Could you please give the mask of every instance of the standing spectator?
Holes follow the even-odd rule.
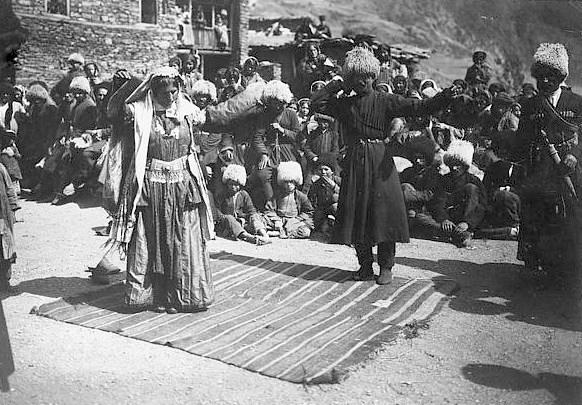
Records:
[[[199,70],[200,61],[200,57],[197,53],[195,54],[190,53],[187,56],[183,64],[182,79],[183,77],[185,93],[192,97],[192,90],[193,86],[198,80],[202,80],[203,76]]]
[[[487,55],[486,52],[480,50],[473,53],[473,57],[472,57],[474,64],[468,68],[466,73],[465,80],[469,86],[474,87],[478,87],[485,88],[487,85],[491,77],[489,65],[486,62]]]
[[[2,227],[2,232],[0,235],[0,242],[2,246],[2,250],[0,256],[0,292],[16,292],[18,289],[10,285],[11,273],[11,268],[16,260],[16,256],[14,232],[14,226],[15,220],[14,211],[19,210],[18,200],[8,173],[5,167],[0,164],[0,223]]]
[[[22,179],[22,175],[19,163],[19,161],[22,157],[15,143],[16,135],[12,130],[3,130],[0,139],[0,162],[6,169],[13,184],[16,195],[20,195],[21,191],[20,183]]]
[[[85,61],[84,57],[78,53],[73,53],[67,58],[67,62],[69,66],[69,69],[67,73],[52,89],[50,93],[53,100],[59,105],[60,105],[64,98],[66,93],[68,93],[70,84],[73,78],[81,76],[84,77],[85,75],[83,68]]]
[[[14,100],[14,90],[13,86],[6,82],[2,82],[0,85],[0,128],[13,131],[17,136],[19,132],[19,121],[21,121],[22,116],[26,114],[26,112],[22,104]]]
[[[84,71],[87,78],[88,79],[91,86],[92,90],[95,90],[96,86],[102,83],[103,81],[100,76],[100,73],[98,65],[94,62],[88,62],[84,67]]]
[[[247,58],[243,64],[242,71],[242,83],[243,87],[247,88],[250,84],[255,83],[265,83],[265,81],[258,72],[259,62],[257,58],[251,56],[251,57]]]
[[[402,76],[406,78],[408,77],[408,70],[405,64],[402,64],[392,58],[391,49],[388,45],[382,44],[377,49],[376,55],[380,62],[380,73],[378,77],[378,82],[388,83],[392,83],[392,80],[397,76]]]
[[[331,30],[329,26],[326,22],[326,16],[324,15],[320,15],[319,18],[319,25],[316,27],[318,34],[319,37],[325,39],[329,39],[332,37]]]

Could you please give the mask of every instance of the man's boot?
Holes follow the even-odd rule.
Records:
[[[391,271],[394,265],[394,262],[396,246],[394,242],[383,242],[378,245],[378,263],[380,267],[380,274],[376,280],[377,284],[382,285],[390,284],[393,278],[392,271]]]
[[[360,244],[356,244],[355,248],[360,266],[360,268],[353,276],[354,281],[367,281],[374,280],[375,277],[372,266],[373,260],[372,247],[368,245]]]
[[[376,278],[376,283],[379,285],[386,285],[392,283],[393,279],[393,275],[391,269],[392,268],[386,267],[380,268],[380,273],[377,279]]]
[[[371,262],[369,265],[367,264],[360,266],[359,270],[353,274],[353,280],[358,281],[369,281],[374,280],[375,276],[373,270]]]

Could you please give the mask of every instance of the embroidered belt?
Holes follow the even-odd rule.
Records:
[[[384,139],[374,138],[372,139],[358,139],[358,142],[363,145],[363,144],[372,143],[384,143]]]
[[[146,163],[146,179],[153,182],[164,183],[175,183],[183,181],[187,167],[187,156],[182,157],[171,161],[164,161],[156,159],[152,159]]]

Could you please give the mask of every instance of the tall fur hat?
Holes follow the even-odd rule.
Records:
[[[81,90],[89,94],[91,93],[91,87],[89,82],[87,78],[82,76],[77,76],[72,79],[70,84],[69,87],[70,90],[77,89],[77,90]]]
[[[357,47],[348,52],[347,52],[343,68],[344,77],[348,78],[355,74],[363,74],[371,76],[374,79],[378,77],[380,70],[380,62],[371,51],[362,47]]]
[[[82,65],[86,64],[85,63],[85,60],[83,56],[79,53],[73,53],[69,55],[67,59],[67,62],[76,62],[81,64]]]
[[[286,181],[293,181],[298,185],[302,185],[303,181],[303,177],[301,167],[299,163],[292,161],[286,162],[281,162],[277,169],[277,184],[281,185],[280,184]]]
[[[472,143],[464,140],[454,139],[450,144],[444,155],[443,159],[444,163],[448,165],[452,161],[459,161],[463,163],[468,167],[470,167],[472,163],[473,155],[474,151],[474,147]]]
[[[246,171],[244,166],[233,164],[229,164],[226,168],[223,173],[222,179],[223,183],[225,183],[230,180],[235,182],[239,184],[239,185],[243,187],[246,185],[247,175]]]
[[[531,67],[531,73],[534,78],[538,77],[542,70],[550,68],[556,70],[565,77],[567,77],[569,73],[568,67],[569,59],[566,48],[561,43],[541,43],[533,56],[534,61]]]
[[[202,95],[206,95],[210,97],[213,102],[217,100],[217,93],[216,86],[211,82],[207,80],[198,80],[192,85],[191,92],[191,96]]]
[[[29,99],[35,98],[40,99],[46,100],[47,101],[51,99],[49,94],[47,90],[42,86],[39,84],[32,84],[27,91],[26,96]]]
[[[282,101],[286,103],[290,103],[293,97],[293,95],[288,85],[278,80],[272,80],[267,82],[265,86],[261,97],[261,101],[265,104],[270,100],[274,99]]]

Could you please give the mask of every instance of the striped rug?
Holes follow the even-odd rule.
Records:
[[[428,319],[438,311],[447,295],[454,289],[455,283],[450,280],[409,279],[397,278],[389,286],[379,286],[372,282],[353,282],[349,271],[310,265],[282,262],[230,254],[222,252],[211,256],[217,295],[216,303],[207,311],[202,313],[169,315],[151,312],[127,313],[123,305],[123,285],[119,283],[98,291],[71,298],[58,300],[42,306],[39,310],[40,315],[65,322],[116,333],[124,336],[181,349],[194,354],[218,360],[269,376],[297,383],[316,384],[338,382],[348,374],[349,370],[367,360],[385,343],[394,340],[406,323]]]

